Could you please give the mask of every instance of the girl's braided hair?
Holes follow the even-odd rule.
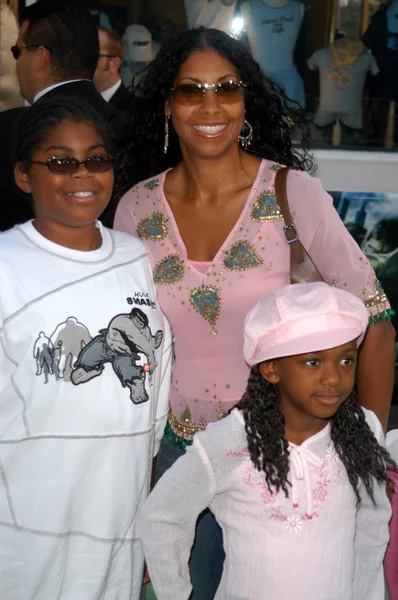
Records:
[[[251,369],[246,392],[236,407],[242,411],[244,417],[250,457],[256,468],[264,472],[267,485],[270,492],[282,490],[288,497],[289,445],[284,436],[285,430],[284,417],[279,408],[279,391],[276,385],[269,383],[263,378],[257,365]],[[330,420],[331,428],[331,438],[337,453],[346,470],[349,481],[355,493],[358,504],[360,501],[359,486],[361,482],[374,502],[372,479],[380,483],[388,481],[385,464],[397,467],[386,450],[378,443],[367,422],[355,392],[353,391]]]

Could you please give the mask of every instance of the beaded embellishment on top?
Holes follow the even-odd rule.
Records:
[[[183,260],[181,256],[177,254],[173,254],[166,257],[159,262],[155,267],[153,272],[154,282],[160,284],[169,284],[176,283],[183,278],[185,269]]]
[[[382,287],[380,282],[375,278],[374,287],[374,294],[366,293],[367,297],[364,301],[365,305],[369,308],[381,303],[387,301],[387,297]]]
[[[245,241],[239,241],[232,245],[231,249],[227,251],[224,260],[224,265],[228,270],[239,271],[257,267],[263,264],[262,258],[258,256],[253,246]]]
[[[186,406],[180,417],[180,421],[186,424],[190,424],[192,420],[192,415],[190,410],[188,406]]]
[[[268,220],[283,219],[282,211],[281,210],[277,203],[276,196],[273,192],[264,192],[258,196],[257,200],[254,204],[251,213],[251,217],[254,221],[258,221],[260,222]]]
[[[202,285],[200,288],[194,288],[190,294],[190,302],[194,309],[213,326],[212,334],[216,335],[218,333],[214,328],[220,312],[220,298],[218,290],[215,287]]]
[[[163,239],[168,235],[168,230],[165,219],[164,215],[160,212],[155,212],[140,220],[137,226],[137,232],[138,236],[142,239],[146,239],[159,240]]]
[[[152,180],[148,182],[143,186],[146,188],[152,191],[153,190],[155,190],[160,184],[159,180],[157,179],[152,179]]]

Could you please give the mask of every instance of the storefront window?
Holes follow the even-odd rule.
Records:
[[[125,56],[123,79],[129,86],[133,78],[176,30],[199,25],[219,28],[249,43],[253,54],[265,73],[280,83],[291,98],[300,104],[310,117],[314,147],[323,148],[339,147],[360,150],[377,149],[396,150],[398,138],[398,115],[396,109],[398,98],[398,0],[166,0],[81,0],[96,16],[99,23],[109,26],[124,38]],[[20,10],[24,5],[24,0],[13,3]]]

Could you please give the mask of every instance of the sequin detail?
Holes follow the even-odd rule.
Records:
[[[184,263],[180,255],[174,254],[175,255],[170,255],[161,260],[155,267],[153,272],[154,282],[158,284],[170,284],[175,283],[182,279],[184,275]]]
[[[137,234],[141,239],[145,239],[160,240],[165,238],[168,232],[168,229],[166,224],[165,219],[163,214],[159,212],[154,212],[140,221],[137,226]]]
[[[388,302],[387,297],[379,281],[375,278],[373,293],[365,289],[360,291],[362,296],[364,296],[364,302],[366,307],[369,308]]]
[[[225,268],[235,271],[239,271],[257,267],[263,264],[263,260],[258,255],[252,245],[244,241],[239,241],[232,245],[231,249],[225,254],[224,263]]]
[[[180,421],[186,424],[190,424],[192,420],[192,415],[190,410],[188,406],[187,405],[180,417]]]
[[[271,168],[272,171],[277,172],[282,168],[283,168],[282,165],[276,164],[274,164]]]
[[[276,199],[276,195],[270,192],[265,192],[259,195],[257,200],[253,206],[251,213],[251,217],[254,221],[258,221],[260,222],[268,220],[283,219],[283,216],[280,208],[277,203]]]
[[[189,424],[184,424],[180,423],[173,413],[170,408],[169,414],[168,421],[174,433],[178,436],[182,437],[183,439],[187,439],[187,437],[193,437],[195,433],[196,433],[205,429],[207,425],[207,421],[202,417],[199,419],[199,423]]]
[[[145,184],[144,187],[150,190],[156,190],[159,185],[159,180],[157,179],[153,179]]]
[[[209,286],[202,286],[199,288],[194,288],[190,294],[190,302],[194,309],[214,327],[218,318],[220,311],[220,299],[218,291],[216,288]]]

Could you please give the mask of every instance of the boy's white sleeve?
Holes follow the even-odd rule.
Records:
[[[10,379],[15,368],[10,359],[7,357],[6,352],[3,324],[3,320],[0,308],[0,395],[3,390],[6,386]]]
[[[159,450],[161,440],[162,440],[169,409],[169,398],[171,377],[171,373],[173,357],[173,344],[170,326],[166,318],[164,316],[164,337],[161,364],[161,371],[157,404],[155,430],[155,439],[154,456],[156,456]]]
[[[388,526],[391,516],[391,506],[387,496],[385,483],[379,484],[374,482],[374,491],[375,505],[362,485],[360,489],[361,501],[357,511],[355,539],[354,543],[355,555],[355,561],[353,587],[353,600],[385,600],[385,591],[383,567],[383,561],[389,538]],[[373,413],[366,411],[366,419],[380,445],[384,446],[384,435],[381,424]]]
[[[197,518],[204,509],[208,507],[215,495],[216,486],[213,471],[207,454],[200,441],[201,433],[197,433],[193,445],[187,448],[186,454],[179,458],[174,464],[160,479],[141,509],[138,526],[152,583],[158,600],[188,600],[192,591],[188,563],[194,539]]]

